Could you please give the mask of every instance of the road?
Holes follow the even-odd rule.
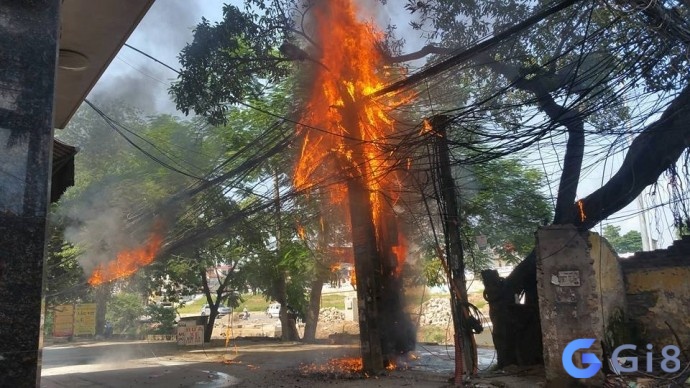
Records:
[[[43,352],[41,387],[47,388],[104,387],[220,387],[229,387],[239,383],[239,379],[226,373],[228,369],[218,362],[203,362],[203,358],[196,357],[192,358],[181,356],[175,343],[150,343],[139,341],[137,342],[115,342],[81,343],[46,347]]]
[[[229,348],[222,346],[203,349],[179,349],[175,343],[119,342],[77,343],[50,346],[44,349],[41,387],[50,388],[107,387],[142,387],[153,388],[162,387],[251,387],[260,386],[311,387],[339,385],[339,380],[316,376],[311,378],[299,375],[300,365],[323,364],[325,360],[356,355],[358,348],[356,344],[344,345],[316,345],[293,343],[282,343],[268,338],[258,341],[247,340]],[[410,381],[402,381],[398,379],[419,379],[418,372],[427,376],[413,385],[423,387],[437,387],[443,385],[437,383],[451,374],[454,366],[452,347],[419,344],[414,361],[399,360],[406,370],[392,375],[388,381],[347,381],[347,386],[378,387],[393,387],[409,385]],[[494,349],[479,348],[480,371],[488,369],[495,360]]]

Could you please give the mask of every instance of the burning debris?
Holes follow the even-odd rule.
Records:
[[[319,377],[329,379],[358,379],[368,377],[363,372],[363,363],[361,358],[355,357],[346,358],[332,359],[323,364],[309,364],[301,365],[299,369],[300,375],[307,377]]]
[[[338,358],[329,360],[321,364],[311,363],[313,364],[304,364],[299,367],[299,374],[304,377],[311,377],[327,379],[359,379],[373,377],[364,371],[362,358],[358,357],[347,357],[345,358]],[[413,353],[407,355],[401,356],[394,360],[389,360],[384,369],[388,372],[410,369],[412,362],[418,359],[418,356]]]

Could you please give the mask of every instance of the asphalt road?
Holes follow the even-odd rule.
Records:
[[[246,341],[237,349],[220,347],[192,351],[177,347],[176,343],[118,342],[78,343],[51,346],[44,349],[41,387],[51,388],[106,387],[118,388],[123,387],[254,387],[258,386],[311,387],[339,385],[339,379],[331,379],[312,381],[296,375],[297,366],[312,363],[322,364],[326,360],[358,352],[356,345],[333,346],[290,343],[281,343],[268,339],[259,342]],[[453,347],[420,344],[416,352],[418,357],[408,363],[411,370],[442,378],[453,373]],[[390,381],[361,381],[352,386],[398,387],[410,385],[410,381],[403,382],[394,379]],[[480,372],[487,369],[496,361],[493,349],[479,348]],[[432,381],[411,384],[420,387],[440,386]],[[415,378],[414,372],[409,371],[400,373],[399,378]],[[346,381],[345,386],[349,386],[356,381]],[[221,361],[232,360],[229,364]]]
[[[199,360],[186,360],[180,356],[175,343],[117,342],[100,342],[98,343],[81,343],[46,347],[43,352],[41,387],[49,388],[78,387],[206,387],[229,387],[237,384],[240,380],[226,373],[228,369],[218,362],[199,362]]]

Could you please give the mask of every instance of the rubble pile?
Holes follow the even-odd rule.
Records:
[[[448,298],[433,298],[422,304],[422,308],[420,322],[421,326],[435,325],[438,326],[447,326],[452,322],[450,302]]]
[[[319,315],[319,322],[331,322],[342,321],[346,318],[343,312],[334,307],[329,307],[327,308],[321,308]]]

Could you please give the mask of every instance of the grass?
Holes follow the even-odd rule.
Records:
[[[449,294],[432,294],[428,288],[425,292],[422,287],[416,287],[414,288],[409,288],[405,290],[406,299],[409,307],[419,308],[419,304],[427,301],[433,298],[448,298]],[[237,311],[242,311],[245,307],[252,312],[264,312],[270,303],[264,296],[260,294],[254,295],[245,293],[242,297],[243,302],[238,306]],[[339,309],[345,309],[344,300],[346,294],[340,293],[330,293],[328,294],[322,294],[321,301],[321,308],[326,308],[333,307]],[[180,314],[198,314],[205,303],[207,298],[203,297],[187,304],[183,307],[177,309]],[[478,308],[482,308],[486,303],[481,296],[477,298],[470,297],[470,301],[474,303]]]
[[[266,300],[264,296],[260,294],[252,295],[254,294],[243,294],[241,297],[242,301],[236,310],[241,311],[246,307],[248,311],[252,312],[256,312],[258,311],[262,312],[266,310],[269,306],[270,302]]]
[[[442,298],[446,299],[451,296],[447,293],[432,293],[430,289],[425,289],[421,286],[416,287],[409,287],[404,290],[406,299],[407,309],[412,309],[412,311],[417,311],[422,303],[426,302],[434,298]]]
[[[254,312],[261,311],[265,311],[269,304],[262,295],[245,294],[241,296],[243,301],[236,310],[241,312],[246,307],[250,311]],[[203,305],[207,303],[206,296],[185,304],[185,306],[178,308],[178,313],[183,314],[199,314]]]
[[[322,294],[321,301],[321,308],[325,308],[334,307],[338,309],[345,309],[345,294]]]
[[[180,314],[199,314],[203,305],[206,304],[206,299],[207,298],[203,297],[199,299],[191,302],[184,303],[186,304],[182,307],[178,307],[177,311]]]

